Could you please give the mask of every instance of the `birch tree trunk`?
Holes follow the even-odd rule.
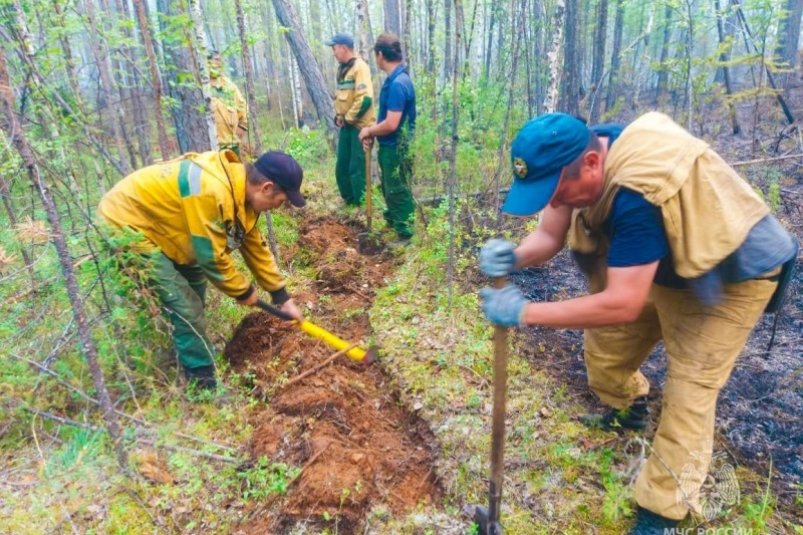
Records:
[[[234,0],[237,22],[241,47],[246,84],[247,111],[249,119],[248,128],[248,136],[256,156],[262,153],[261,140],[258,127],[257,118],[256,93],[255,89],[253,68],[251,58],[250,46],[246,38],[246,34],[245,19],[242,7],[242,0]]]
[[[207,52],[209,48],[208,41],[204,27],[204,20],[200,0],[189,0],[189,13],[193,22],[193,31],[194,40],[189,40],[193,45],[189,48],[195,59],[196,74],[199,76],[199,80],[205,104],[204,112],[209,138],[209,143],[211,150],[218,150],[216,125],[212,109],[212,96],[207,58]]]
[[[151,30],[143,0],[132,0],[137,17],[141,37],[147,58],[155,104],[155,115],[160,154],[163,161],[169,159],[170,149],[163,113],[162,98],[163,90],[152,37]]]
[[[549,74],[546,96],[544,103],[544,109],[545,113],[554,113],[558,98],[558,90],[560,82],[559,69],[560,71],[560,52],[563,35],[563,23],[565,12],[565,0],[556,0],[555,7],[555,13],[553,19],[553,35],[551,48],[547,55],[548,70]]]
[[[452,36],[452,20],[451,16],[452,12],[452,0],[444,0],[444,52],[443,79],[448,80],[452,73]]]
[[[668,68],[666,64],[669,53],[669,43],[672,29],[671,27],[673,16],[673,9],[671,4],[667,4],[664,11],[664,28],[659,62],[660,64],[660,70],[658,74],[657,84],[656,89],[659,101],[666,93],[668,88]]]
[[[52,238],[57,251],[58,257],[71,305],[83,352],[87,360],[100,404],[104,420],[116,453],[119,466],[126,472],[128,468],[127,455],[121,440],[120,427],[98,358],[97,349],[92,338],[90,328],[87,321],[69,251],[57,210],[48,188],[40,174],[38,165],[15,113],[14,95],[12,94],[6,59],[4,51],[0,47],[0,93],[6,118],[5,127],[12,142],[22,158],[32,184],[38,193],[45,208],[52,231]]]
[[[361,58],[367,62],[372,62],[373,55],[369,53],[373,44],[368,25],[368,7],[367,0],[357,0],[355,10],[357,22],[357,52]]]
[[[334,120],[334,109],[331,96],[327,91],[325,82],[319,66],[312,53],[300,27],[292,7],[287,0],[272,0],[279,23],[289,29],[285,36],[297,61],[298,66],[304,79],[307,90],[312,100],[319,118],[324,125],[330,138],[334,139],[336,131]]]

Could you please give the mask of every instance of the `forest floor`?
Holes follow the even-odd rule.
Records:
[[[476,271],[478,246],[493,235],[517,241],[536,226],[535,220],[507,220],[496,230],[490,202],[462,203],[456,218],[454,271],[447,269],[450,231],[445,207],[427,210],[427,226],[420,225],[411,247],[366,257],[356,252],[362,214],[343,210],[334,198],[331,157],[305,164],[305,192],[312,202],[305,211],[275,215],[281,258],[295,299],[308,318],[346,340],[380,348],[378,361],[368,366],[342,356],[319,368],[336,351],[265,313],[243,309],[211,291],[207,311],[211,339],[222,352],[218,362],[229,394],[211,403],[196,403],[186,398],[165,336],[157,332],[150,343],[164,347],[155,365],[124,383],[115,369],[116,388],[132,396],[121,396],[120,407],[148,424],[145,429],[126,420],[126,438],[137,473],[130,477],[119,472],[103,430],[85,421],[53,422],[46,414],[0,423],[0,533],[101,533],[368,534],[455,535],[471,532],[470,508],[487,503],[492,395],[492,329],[480,315],[477,290],[488,282]],[[580,331],[532,328],[511,335],[502,518],[507,533],[622,534],[632,525],[634,509],[630,487],[649,450],[649,443],[635,433],[618,434],[586,429],[577,416],[600,407],[586,386]],[[711,495],[715,516],[685,521],[684,527],[743,529],[743,533],[803,533],[800,519],[803,398],[800,356],[803,328],[803,268],[799,271],[769,355],[765,358],[772,318],[761,319],[720,398],[715,449],[721,462],[733,466],[739,490],[735,500]],[[775,214],[800,238],[803,234],[803,178],[796,162],[749,169],[744,174],[766,192],[769,178],[780,184],[781,198]],[[584,292],[584,282],[564,252],[547,265],[516,274],[513,279],[535,300],[558,300]],[[96,415],[96,409],[54,383],[42,405],[54,414]],[[651,403],[656,423],[666,363],[660,346],[643,368],[653,384]],[[733,143],[725,136],[729,161],[750,159],[746,140]],[[51,315],[66,320],[50,330],[58,334],[69,322],[67,306]],[[52,385],[39,376],[35,387]]]

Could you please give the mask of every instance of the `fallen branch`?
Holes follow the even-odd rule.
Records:
[[[730,164],[732,167],[750,165],[761,163],[766,163],[783,160],[799,158],[803,158],[803,153],[797,153],[799,154],[788,155],[776,157],[768,158],[763,158],[743,161]]]
[[[357,346],[353,344],[348,347],[336,353],[320,364],[304,372],[289,380],[279,387],[283,389],[302,380],[307,377],[317,372],[331,363],[336,359]]]

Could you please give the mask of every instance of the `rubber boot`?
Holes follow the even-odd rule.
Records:
[[[646,395],[635,399],[630,407],[623,409],[611,409],[602,414],[585,414],[580,417],[580,421],[586,426],[599,429],[619,431],[626,429],[640,431],[644,430],[649,424],[649,410],[648,401]]]
[[[675,532],[674,528],[678,527],[679,521],[666,518],[656,514],[648,510],[638,507],[636,518],[636,523],[629,532],[629,535],[667,535]]]
[[[188,381],[187,390],[194,390],[198,392],[205,391],[215,391],[217,387],[217,383],[215,375],[215,367],[210,365],[193,368],[189,368],[185,369],[185,375]]]

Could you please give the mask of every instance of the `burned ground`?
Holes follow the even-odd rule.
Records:
[[[251,314],[242,321],[226,349],[225,356],[254,395],[267,402],[256,407],[251,418],[255,428],[249,447],[252,459],[263,457],[300,468],[300,473],[290,483],[286,495],[274,498],[249,512],[239,528],[242,533],[275,533],[329,527],[344,533],[357,532],[369,510],[380,507],[395,515],[409,512],[419,504],[439,503],[442,493],[433,468],[437,445],[425,422],[406,410],[379,363],[368,366],[340,356],[331,364],[296,382],[293,378],[325,361],[336,351],[311,338],[298,329],[264,313]],[[305,259],[316,273],[312,288],[293,297],[311,320],[348,341],[364,341],[370,333],[367,313],[374,293],[392,269],[391,256],[363,256],[356,252],[358,228],[330,218],[303,223],[297,248],[290,257]]]
[[[783,313],[779,316],[775,341],[768,355],[767,350],[772,331],[774,315],[765,315],[757,325],[720,396],[717,414],[717,450],[724,450],[738,463],[746,465],[766,475],[772,462],[773,490],[782,502],[791,507],[796,495],[795,487],[803,477],[800,447],[803,442],[803,391],[801,377],[800,349],[803,345],[803,268],[799,258],[796,282],[792,285]],[[582,350],[582,332],[574,330],[558,330],[536,327],[527,329],[520,339],[523,350],[534,367],[547,370],[558,379],[568,383],[573,397],[594,411],[604,409],[588,388]],[[513,276],[514,280],[532,300],[553,301],[572,297],[585,293],[585,282],[567,252],[563,252],[544,267],[527,269]],[[666,368],[665,352],[660,344],[641,368],[652,384],[651,397],[655,425],[659,416],[661,391],[665,380]]]

